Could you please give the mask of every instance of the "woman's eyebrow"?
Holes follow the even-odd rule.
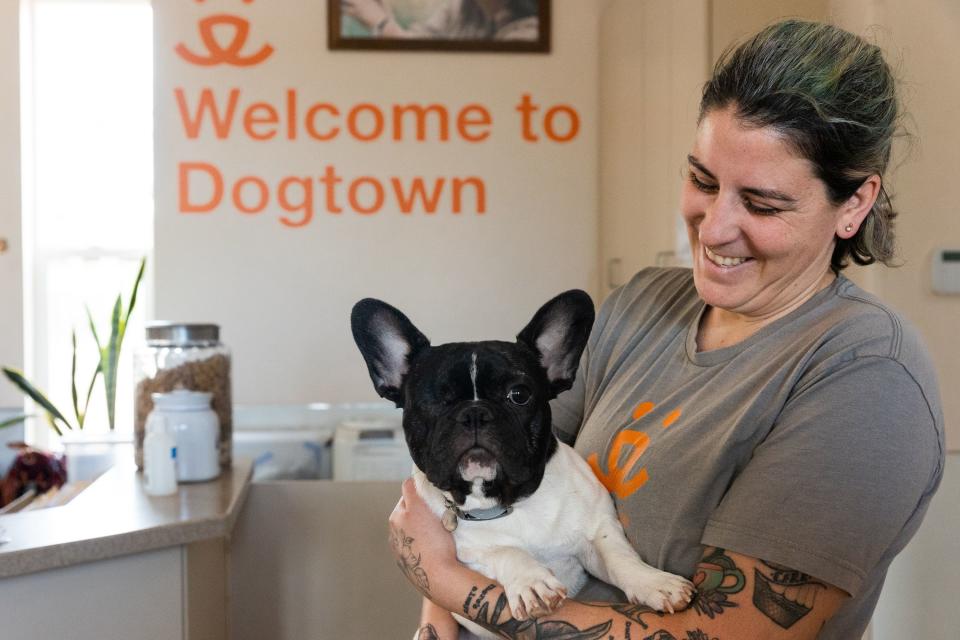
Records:
[[[796,199],[781,192],[775,190],[756,187],[744,187],[740,191],[766,199],[771,199],[788,203],[795,203]],[[715,176],[707,169],[703,165],[696,157],[691,154],[687,156],[688,163],[690,164],[710,179],[716,180]]]

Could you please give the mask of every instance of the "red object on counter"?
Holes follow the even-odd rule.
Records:
[[[34,449],[23,443],[11,443],[7,446],[20,450],[6,475],[0,483],[0,507],[4,506],[14,500],[32,487],[40,495],[55,487],[61,487],[67,480],[65,457]]]

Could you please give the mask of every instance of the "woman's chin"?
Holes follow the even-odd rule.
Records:
[[[718,273],[713,269],[698,270],[694,268],[694,283],[700,297],[708,306],[729,310],[740,308],[754,297],[755,292],[747,269],[748,263],[731,268],[730,272],[725,271]]]

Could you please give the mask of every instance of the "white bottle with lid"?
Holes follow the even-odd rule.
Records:
[[[158,414],[151,414],[146,425],[147,434],[144,441],[144,487],[147,494],[155,496],[163,496],[175,494],[177,490],[176,463],[176,443],[169,431],[167,423],[164,417]]]
[[[220,472],[218,455],[219,423],[216,413],[211,409],[211,393],[179,389],[166,393],[153,393],[154,410],[151,415],[161,415],[169,426],[176,443],[177,455],[176,466],[178,482],[193,482],[209,480],[217,477]]]

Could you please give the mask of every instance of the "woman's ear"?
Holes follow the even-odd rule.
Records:
[[[866,179],[848,200],[841,205],[840,212],[837,223],[836,235],[842,239],[849,239],[856,235],[863,221],[870,212],[880,193],[882,182],[880,176],[873,174]]]

